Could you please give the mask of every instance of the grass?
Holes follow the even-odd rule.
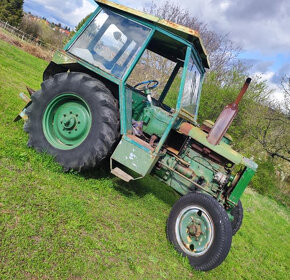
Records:
[[[32,54],[32,55],[45,60],[50,61],[52,57],[53,53],[53,51],[43,47],[38,46],[34,44],[27,42],[24,40],[22,40],[14,34],[12,34],[6,30],[2,28],[0,28],[0,40],[6,41],[10,44],[22,49],[23,50],[28,53]]]
[[[245,214],[243,226],[233,239],[231,251],[224,263],[214,270],[206,273],[192,270],[186,259],[179,256],[166,240],[165,229],[166,220],[173,203],[179,198],[171,189],[150,177],[128,184],[110,175],[105,165],[93,172],[84,174],[64,173],[51,157],[44,154],[40,154],[26,147],[28,137],[23,131],[21,121],[14,124],[13,120],[23,106],[22,101],[16,97],[27,86],[38,89],[43,71],[47,63],[28,54],[0,40],[0,207],[0,279],[182,279],[288,279],[289,273],[290,241],[289,210],[268,198],[248,190],[242,198]]]

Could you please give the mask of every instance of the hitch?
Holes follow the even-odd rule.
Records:
[[[36,91],[28,87],[26,87],[26,88],[28,92],[30,97],[25,94],[22,91],[19,95],[19,96],[26,104],[22,111],[20,112],[14,120],[15,123],[21,119],[23,119],[25,121],[27,121],[28,117],[26,113],[26,110],[27,108],[31,103],[32,102],[30,96],[31,97],[34,93]]]

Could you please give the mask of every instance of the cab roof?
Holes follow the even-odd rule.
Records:
[[[150,22],[161,28],[166,30],[184,39],[193,44],[201,57],[202,63],[205,68],[209,68],[210,64],[208,58],[207,53],[204,47],[198,31],[189,28],[155,16],[133,9],[120,4],[115,3],[107,0],[94,0],[98,5],[102,7],[109,7],[113,9],[121,11]]]

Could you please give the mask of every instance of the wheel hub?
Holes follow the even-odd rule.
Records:
[[[214,234],[213,229],[213,224],[211,218],[207,212],[203,208],[197,207],[187,207],[180,213],[178,217],[176,226],[176,230],[178,234],[178,241],[180,245],[188,254],[193,255],[201,255],[205,253],[210,247],[212,243]]]
[[[45,112],[43,120],[43,129],[47,139],[54,147],[64,149],[71,149],[81,144],[87,136],[91,126],[91,116],[89,108],[85,102],[79,97],[73,94],[64,94],[54,99],[48,106]]]
[[[196,218],[195,219],[192,215],[191,220],[192,218],[192,222],[191,224],[187,226],[188,234],[193,237],[195,237],[195,240],[198,241],[200,236],[203,234],[204,234],[201,228],[202,223],[203,222]]]
[[[68,119],[69,118],[64,118],[61,122],[62,125],[63,123],[63,130],[71,130],[75,127],[76,121],[76,117],[71,117]]]

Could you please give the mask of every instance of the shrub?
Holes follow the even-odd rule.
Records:
[[[259,165],[257,173],[254,177],[252,181],[252,187],[255,189],[260,193],[264,195],[268,195],[274,197],[275,197],[275,192],[277,191],[278,177],[276,176],[274,164],[272,159],[270,158],[265,158],[267,159],[262,159],[256,160],[257,164]]]

